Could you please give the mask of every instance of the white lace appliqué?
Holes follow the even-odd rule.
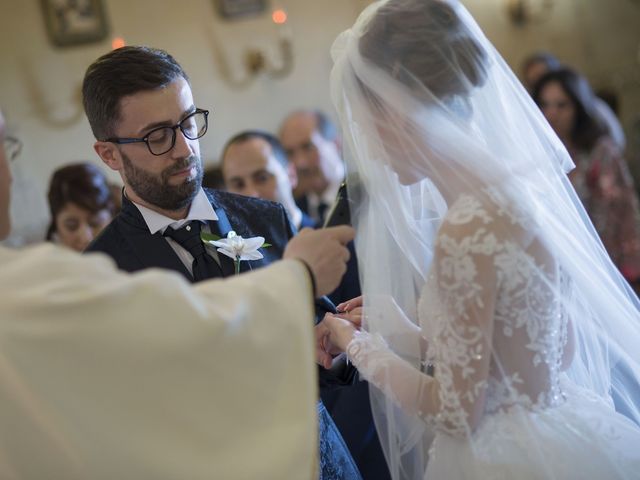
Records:
[[[404,410],[416,414],[428,424],[454,435],[470,435],[484,415],[507,410],[515,406],[532,410],[556,404],[561,398],[559,375],[562,353],[567,337],[567,321],[556,299],[563,287],[561,272],[543,246],[535,243],[535,236],[521,236],[522,225],[527,223],[522,216],[488,194],[483,202],[472,196],[463,196],[450,207],[436,240],[436,254],[420,299],[419,312],[421,332],[427,342],[426,360],[435,367],[432,378],[394,354],[380,335],[358,334],[348,347],[348,354],[365,378],[380,388]],[[536,231],[530,222],[526,232]],[[412,389],[406,385],[413,382],[417,385]]]
[[[423,329],[429,340],[428,358],[436,365],[435,376],[440,385],[441,412],[437,420],[465,417],[458,412],[464,401],[472,402],[484,393],[484,412],[493,412],[516,405],[531,409],[557,403],[561,397],[558,379],[562,350],[566,340],[566,321],[556,300],[557,293],[547,270],[535,257],[509,238],[499,238],[491,222],[498,220],[514,225],[525,225],[530,221],[504,203],[496,203],[490,214],[476,198],[464,197],[452,206],[445,220],[458,225],[470,226],[464,237],[451,238],[440,236],[438,244],[443,254],[437,259],[436,274],[430,275],[419,306]],[[491,313],[493,328],[473,327],[475,321],[463,322],[483,307],[483,289],[497,287],[495,303]],[[460,382],[453,382],[454,370],[464,378],[473,378],[478,362],[489,344],[492,356],[488,377],[466,384],[466,391],[445,391],[449,388],[460,388]],[[477,264],[489,258],[495,271],[495,283],[484,286]],[[518,344],[529,353],[523,356],[530,360],[523,365],[512,361],[513,344]],[[459,432],[470,427],[462,422],[455,430]],[[493,202],[503,200],[490,195]],[[538,388],[531,389],[527,384],[535,384]]]

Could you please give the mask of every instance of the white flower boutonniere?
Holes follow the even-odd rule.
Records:
[[[223,254],[233,259],[235,267],[235,273],[240,274],[240,260],[255,260],[262,259],[263,255],[258,248],[266,248],[272,245],[265,243],[264,237],[259,236],[244,239],[242,236],[237,235],[235,231],[229,231],[227,238],[213,239],[209,237],[202,239],[217,247],[218,252]]]

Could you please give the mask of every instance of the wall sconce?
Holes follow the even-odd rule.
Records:
[[[554,4],[554,0],[507,0],[506,8],[507,14],[512,23],[519,27],[532,23],[539,23],[548,19]]]
[[[82,101],[82,80],[68,86],[68,93],[63,94],[59,90],[54,96],[51,84],[45,81],[41,72],[46,65],[37,70],[34,66],[35,62],[31,62],[25,58],[20,61],[23,85],[30,100],[32,107],[31,113],[35,114],[38,118],[52,128],[59,129],[66,129],[80,122],[84,116],[84,111]],[[53,69],[49,69],[50,75]]]
[[[294,61],[291,34],[287,22],[287,15],[284,10],[279,9],[272,12],[271,19],[276,26],[278,39],[277,40],[278,53],[281,60],[278,64],[273,64],[263,49],[259,48],[249,48],[242,55],[242,64],[246,74],[238,78],[231,73],[226,56],[222,50],[219,40],[214,41],[214,48],[220,71],[224,79],[233,87],[240,88],[248,86],[259,76],[264,74],[274,78],[283,78],[289,75],[293,69]]]

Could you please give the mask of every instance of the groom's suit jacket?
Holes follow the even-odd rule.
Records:
[[[260,250],[265,258],[258,260],[240,262],[241,272],[261,267],[281,258],[286,244],[294,234],[294,230],[284,209],[280,204],[276,203],[215,190],[204,189],[207,196],[218,217],[218,221],[208,222],[212,233],[224,237],[232,230],[244,238],[262,236],[271,246]],[[154,267],[177,271],[184,275],[189,281],[193,281],[192,276],[161,233],[151,234],[142,215],[136,206],[123,195],[122,210],[115,218],[87,248],[86,252],[103,252],[113,258],[121,270],[131,272]],[[230,276],[234,274],[233,260],[224,255],[218,254],[223,276]]]

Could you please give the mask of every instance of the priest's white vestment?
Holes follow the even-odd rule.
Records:
[[[17,250],[0,247],[0,479],[172,479],[311,479],[316,475],[317,451],[316,403],[317,385],[312,336],[313,310],[308,274],[301,262],[287,260],[239,277],[190,285],[178,274],[154,269],[131,275],[117,271],[112,261],[103,255],[81,256],[50,244]]]

